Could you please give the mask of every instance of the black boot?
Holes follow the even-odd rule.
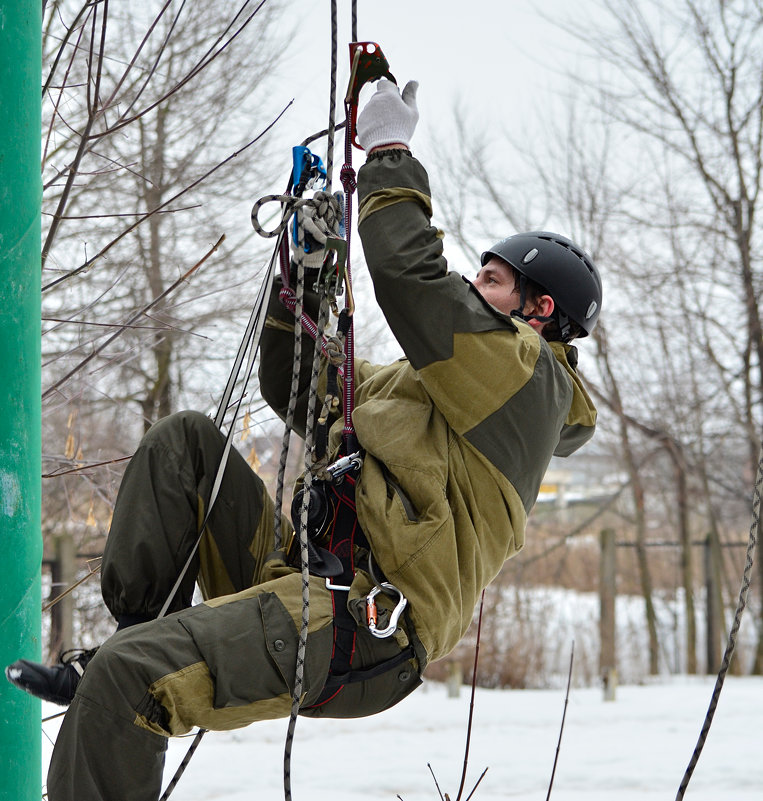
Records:
[[[22,659],[8,666],[5,670],[5,675],[10,682],[21,689],[43,700],[65,706],[71,702],[75,694],[76,688],[87,665],[98,649],[94,648],[89,650],[72,649],[62,653],[58,665],[48,666]]]

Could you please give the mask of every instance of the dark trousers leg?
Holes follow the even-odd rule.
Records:
[[[158,422],[144,437],[127,469],[120,488],[103,559],[101,585],[105,603],[117,619],[123,615],[152,619],[158,615],[197,539],[224,445],[224,438],[210,419],[197,412],[180,412]],[[240,591],[256,583],[264,557],[272,548],[272,504],[262,483],[236,450],[231,448],[222,484],[201,546],[168,611],[177,611],[189,606],[200,563],[205,557],[216,562],[214,570],[201,572],[217,576],[210,591],[213,595]]]
[[[185,734],[194,726],[217,730],[237,728],[255,721],[289,716],[299,642],[297,623],[302,611],[302,576],[293,572],[245,591],[117,632],[101,646],[86,670],[59,732],[48,772],[48,801],[156,801],[160,791],[167,735]],[[310,624],[304,663],[305,704],[316,701],[324,684],[332,649],[332,603],[323,580],[312,579]]]

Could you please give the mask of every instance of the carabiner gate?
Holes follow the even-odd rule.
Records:
[[[369,593],[366,599],[368,628],[371,634],[378,638],[385,638],[391,636],[396,630],[399,619],[407,605],[407,600],[401,591],[391,583],[387,582],[383,582],[372,589]],[[400,598],[391,613],[389,623],[386,628],[379,630],[377,627],[377,610],[374,598],[382,591],[389,593],[396,593]]]

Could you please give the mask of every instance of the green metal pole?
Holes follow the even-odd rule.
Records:
[[[40,573],[42,550],[40,519],[41,490],[40,327],[40,250],[41,0],[1,0],[0,11],[0,669],[21,657],[40,660],[41,598]],[[0,673],[0,801],[38,801],[42,796],[40,702],[8,683]]]

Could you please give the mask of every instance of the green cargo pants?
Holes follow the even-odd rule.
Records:
[[[302,605],[301,574],[284,564],[281,552],[273,552],[273,504],[262,483],[237,452],[231,451],[221,488],[191,570],[167,616],[123,629],[106,641],[88,665],[61,727],[51,761],[47,784],[49,801],[156,801],[159,796],[167,737],[186,733],[195,726],[216,730],[235,729],[256,721],[290,715]],[[162,420],[148,432],[131,461],[121,485],[102,565],[102,592],[106,604],[118,620],[121,616],[156,618],[196,540],[224,442],[213,422],[199,413],[183,412]],[[369,715],[394,705],[421,683],[414,658],[369,680],[346,685],[332,700],[313,708],[327,678],[333,643],[332,599],[323,579],[312,578],[301,714],[342,718]],[[359,623],[353,669],[367,668],[398,656],[416,636],[405,624],[389,639],[372,638],[362,619],[363,596],[372,585],[360,571],[349,594],[348,608]],[[196,576],[206,601],[189,607]],[[284,521],[284,534],[292,532]]]

